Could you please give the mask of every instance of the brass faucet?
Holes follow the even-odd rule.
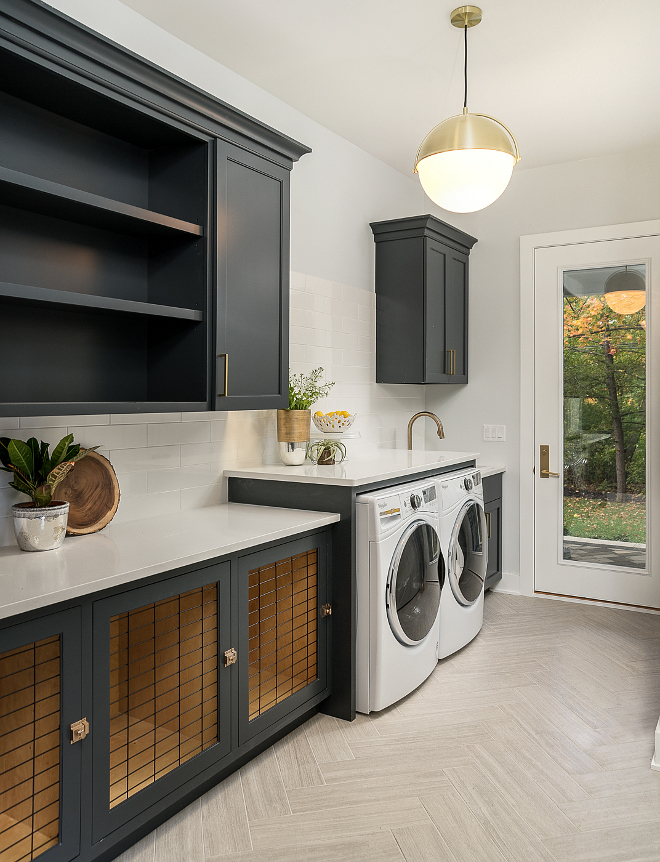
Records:
[[[437,428],[437,433],[439,438],[443,440],[445,436],[442,423],[436,415],[431,412],[424,411],[414,414],[408,425],[408,450],[412,450],[412,431],[415,420],[422,416],[427,416],[435,421]]]

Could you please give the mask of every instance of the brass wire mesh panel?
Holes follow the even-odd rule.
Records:
[[[110,809],[114,807],[211,746],[217,741],[217,585],[209,585],[111,617],[110,628]]]
[[[249,670],[249,717],[250,721],[317,679],[317,550],[314,549],[249,572]]]
[[[60,752],[60,639],[58,635],[0,654],[0,862],[22,862],[33,859],[59,842]]]

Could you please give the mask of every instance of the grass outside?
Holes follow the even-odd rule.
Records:
[[[602,500],[565,497],[564,502],[564,535],[576,537],[642,543],[646,543],[646,504],[630,502],[619,503]]]

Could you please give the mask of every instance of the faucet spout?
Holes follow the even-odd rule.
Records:
[[[437,434],[440,439],[444,439],[445,436],[442,422],[433,412],[422,411],[413,415],[408,425],[408,450],[412,450],[412,436],[413,424],[419,417],[426,416],[434,420],[437,426]]]

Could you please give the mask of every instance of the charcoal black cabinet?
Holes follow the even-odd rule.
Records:
[[[74,22],[37,0],[3,0],[0,19],[0,367],[12,370],[0,377],[0,416],[258,409],[286,406],[288,364],[289,174],[295,160],[310,150]]]
[[[502,577],[502,474],[497,474],[483,478],[484,506],[486,519],[488,546],[488,560],[485,584],[486,589],[493,587]]]
[[[322,530],[162,575],[139,587],[133,583],[75,601],[60,611],[39,610],[18,621],[4,620],[0,625],[0,862],[41,858],[45,862],[84,862],[112,858],[313,714],[318,704],[330,695],[329,657],[331,616],[328,601],[329,542],[327,530]],[[72,725],[85,718],[88,734],[72,743]]]
[[[288,406],[288,348],[289,338],[288,291],[289,265],[288,244],[282,240],[288,235],[289,213],[289,171],[265,159],[223,142],[217,142],[217,298],[216,306],[215,409],[263,409],[282,408]]]
[[[430,215],[371,223],[376,249],[376,381],[380,383],[468,383],[468,263],[470,251],[476,239]]]

